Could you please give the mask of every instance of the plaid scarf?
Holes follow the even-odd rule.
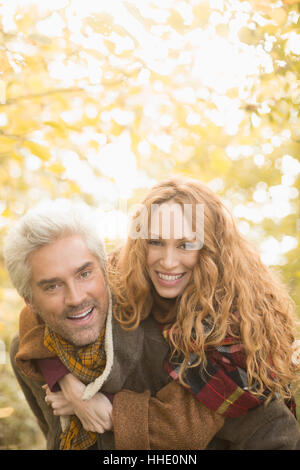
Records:
[[[44,345],[53,353],[57,355],[63,364],[67,367],[69,371],[85,384],[89,383],[96,379],[104,370],[106,362],[106,357],[104,345],[105,335],[105,328],[103,328],[95,343],[79,348],[74,346],[46,326],[44,340]],[[60,450],[81,450],[86,449],[96,443],[97,437],[96,433],[87,431],[83,428],[81,423],[77,416],[73,415],[67,429],[63,431],[60,437]]]
[[[231,337],[227,337],[220,346],[212,348],[208,348],[206,352],[207,364],[205,370],[200,370],[199,366],[192,367],[188,367],[185,371],[184,379],[187,384],[187,389],[191,393],[208,408],[225,417],[233,418],[245,414],[250,410],[262,404],[268,396],[268,391],[265,391],[264,396],[258,397],[252,394],[248,387],[248,379],[246,369],[246,356],[243,345],[239,343]],[[175,364],[165,361],[164,368],[174,380],[179,381],[179,376],[180,362]],[[294,398],[285,403],[296,418],[296,404]],[[164,338],[169,341],[170,324],[168,325],[161,325],[161,330]],[[192,352],[189,364],[190,366],[197,361],[198,356]]]

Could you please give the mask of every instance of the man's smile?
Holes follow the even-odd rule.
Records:
[[[94,306],[87,309],[81,313],[74,314],[66,317],[68,318],[66,319],[73,321],[82,323],[86,323],[93,318],[94,315],[93,314],[95,308]]]

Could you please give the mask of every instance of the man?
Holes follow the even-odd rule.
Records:
[[[169,376],[163,369],[163,359],[169,350],[153,318],[146,319],[136,331],[124,331],[112,315],[113,304],[105,278],[106,258],[102,242],[95,228],[95,220],[86,206],[75,206],[65,201],[54,201],[30,211],[10,230],[5,243],[4,254],[7,268],[14,285],[28,307],[22,311],[20,319],[20,341],[17,336],[11,344],[11,360],[16,377],[34,414],[47,440],[47,449],[203,449],[223,424],[223,418],[213,413],[175,382],[169,383]],[[53,374],[69,404],[64,416],[58,417],[45,401],[45,393],[42,387],[45,376],[49,382]],[[133,414],[137,418],[127,425]]]

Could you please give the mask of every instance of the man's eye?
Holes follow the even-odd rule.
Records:
[[[84,279],[88,278],[91,273],[91,271],[85,271],[80,274],[81,278],[85,278]]]
[[[58,286],[58,284],[52,284],[47,286],[46,286],[45,290],[48,291],[54,291]]]

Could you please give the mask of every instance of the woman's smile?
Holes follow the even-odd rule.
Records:
[[[161,285],[169,286],[167,285],[172,286],[176,285],[181,282],[186,273],[175,274],[158,272],[158,270],[156,273],[158,277],[158,281],[162,284]]]

